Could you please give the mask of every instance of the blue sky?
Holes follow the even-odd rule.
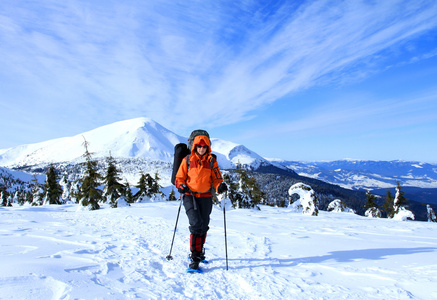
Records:
[[[212,136],[243,144],[264,157],[292,160],[331,160],[347,158],[381,160],[414,160],[437,163],[437,1],[140,1],[86,1],[74,0],[68,1],[46,0],[36,1],[2,0],[0,4],[0,120],[0,149],[73,135],[118,121],[144,116],[149,117],[178,134],[188,136],[192,129],[203,128],[209,130]]]

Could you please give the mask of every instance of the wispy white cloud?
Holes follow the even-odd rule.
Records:
[[[56,1],[46,0],[37,2],[29,1],[3,1],[0,5],[0,87],[2,91],[0,103],[13,101],[18,105],[11,108],[11,119],[20,120],[19,112],[27,108],[45,118],[53,118],[70,124],[74,128],[79,128],[78,120],[88,124],[88,129],[113,121],[145,115],[179,132],[194,126],[216,126],[233,123],[249,117],[258,109],[294,92],[331,80],[347,78],[351,72],[360,72],[365,76],[367,63],[377,55],[384,59],[389,52],[420,35],[436,28],[437,3],[433,1],[388,1],[380,2],[358,1],[308,1],[299,6],[292,6],[286,1],[263,5],[257,2],[213,1]]]

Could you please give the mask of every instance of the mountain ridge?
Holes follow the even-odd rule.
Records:
[[[50,163],[79,162],[83,161],[84,148],[83,144],[85,140],[89,143],[88,148],[95,158],[101,158],[111,156],[119,158],[146,158],[173,163],[174,146],[179,143],[187,143],[188,139],[171,131],[149,118],[143,117],[113,123],[73,136],[54,139],[38,143],[19,146],[7,149],[0,149],[0,166],[11,168],[21,168],[27,166],[41,165]],[[251,169],[255,169],[262,165],[270,165],[271,163],[243,145],[215,138],[211,139],[213,151],[217,156],[218,164],[225,169],[232,169],[239,163]]]

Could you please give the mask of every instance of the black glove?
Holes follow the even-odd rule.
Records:
[[[226,183],[222,182],[219,186],[217,190],[218,193],[220,194],[227,191],[228,189]]]
[[[188,189],[187,185],[183,184],[179,186],[178,191],[179,193],[184,194],[188,192],[189,192],[189,187]]]

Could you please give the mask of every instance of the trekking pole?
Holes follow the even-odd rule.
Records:
[[[167,261],[173,260],[173,257],[171,255],[173,245],[175,237],[175,235],[177,227],[179,217],[182,204],[182,193],[180,196],[180,205],[178,211],[176,222],[174,230],[173,238],[172,241],[169,255],[166,256]]]
[[[222,202],[223,202],[223,208],[224,222],[224,226],[225,244],[226,262],[226,270],[228,270],[228,259],[227,242],[226,224],[226,216],[225,212],[226,210],[225,208],[227,196],[227,192],[226,191],[225,197]]]

